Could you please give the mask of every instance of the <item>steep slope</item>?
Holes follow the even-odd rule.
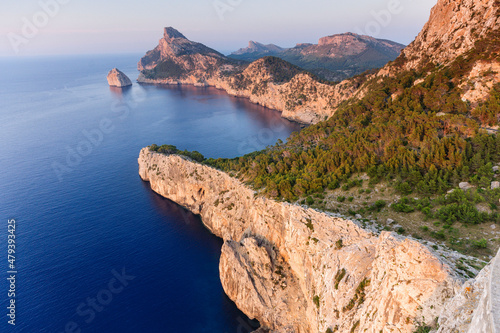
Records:
[[[147,79],[166,80],[178,80],[187,76],[196,77],[193,83],[203,82],[204,78],[208,78],[222,66],[227,66],[231,70],[239,70],[239,63],[235,61],[231,61],[220,53],[200,43],[192,42],[174,28],[169,27],[164,29],[164,35],[155,49],[148,51],[144,57],[138,62],[138,69],[142,72],[139,81],[143,78]]]
[[[500,4],[499,0],[440,0],[432,10],[429,20],[417,37],[402,53],[401,57],[404,61],[404,69],[417,69],[426,66],[429,62],[440,65],[446,65],[461,55],[475,47],[476,42],[486,38],[490,38],[500,27],[500,18],[499,14]]]
[[[460,1],[446,0],[440,0],[432,10],[429,20],[417,37],[401,54],[393,63],[389,64],[378,73],[382,76],[391,76],[406,71],[412,71],[432,73],[437,68],[449,67],[454,71],[452,81],[460,86],[459,92],[462,98],[474,106],[488,97],[491,90],[500,80],[500,0],[464,0]]]
[[[149,182],[154,191],[200,215],[203,222],[211,232],[224,239],[219,270],[224,291],[249,317],[258,319],[263,326],[275,332],[303,333],[332,331],[345,332],[386,332],[413,332],[416,322],[430,325],[439,314],[446,299],[454,295],[460,284],[451,270],[423,246],[414,241],[399,239],[387,232],[377,236],[348,221],[296,205],[281,203],[255,196],[255,192],[227,174],[176,155],[162,155],[144,148],[139,155],[139,173],[142,179]]]
[[[275,56],[284,50],[284,49],[276,45],[272,44],[265,45],[254,41],[250,41],[248,47],[240,49],[230,54],[229,57],[235,59],[249,61],[254,61],[266,56]]]

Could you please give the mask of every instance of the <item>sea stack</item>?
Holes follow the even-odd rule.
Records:
[[[108,73],[107,77],[108,83],[110,86],[119,87],[124,87],[131,86],[132,84],[131,80],[122,72],[116,68],[114,68]]]

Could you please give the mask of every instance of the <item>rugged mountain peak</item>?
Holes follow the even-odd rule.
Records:
[[[199,54],[217,58],[225,58],[222,54],[200,43],[194,42],[189,40],[181,33],[177,30],[171,27],[166,27],[164,30],[164,35],[156,48],[150,51],[142,58],[138,64],[138,68],[141,72],[146,69],[151,69],[160,63],[166,60],[187,55],[195,55]]]
[[[320,38],[318,44],[320,46],[327,45],[331,45],[342,44],[340,43],[355,41],[360,40],[360,36],[356,34],[348,32],[349,33],[338,34],[324,37]]]
[[[404,45],[391,41],[380,39],[365,35],[360,35],[350,32],[323,37],[319,39],[318,47],[331,47],[332,52],[340,54],[347,52],[347,54],[357,54],[362,50],[372,47],[387,49],[388,52],[399,54],[404,47]]]
[[[177,38],[187,39],[184,35],[174,28],[172,27],[165,27],[164,30],[164,39],[167,40],[171,40]]]
[[[405,60],[404,64],[406,69],[415,69],[426,65],[429,61],[438,64],[446,64],[453,60],[460,55],[473,48],[476,41],[486,38],[488,34],[498,30],[500,26],[500,18],[499,16],[500,0],[440,0],[432,10],[429,20],[415,40],[402,52],[402,56]]]
[[[267,44],[267,45],[257,42],[253,41],[249,41],[248,47],[244,48],[242,48],[232,53],[232,55],[240,55],[252,53],[253,54],[259,53],[263,56],[267,54],[273,54],[278,53],[284,50],[284,49],[274,44]]]

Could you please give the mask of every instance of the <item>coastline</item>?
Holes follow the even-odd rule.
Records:
[[[204,83],[191,83],[183,82],[167,81],[163,82],[163,81],[158,82],[155,80],[149,80],[145,79],[144,81],[135,80],[140,85],[147,85],[156,86],[154,85],[163,86],[168,86],[173,87],[178,86],[182,86],[198,88],[212,88],[223,93],[228,96],[246,101],[251,103],[257,106],[265,108],[271,111],[280,113],[281,117],[282,118],[299,125],[304,128],[312,124],[310,123],[304,122],[299,119],[290,118],[283,116],[283,111],[263,105],[258,102],[254,102],[248,97],[239,95],[235,95],[231,94],[223,88],[215,85],[211,85]]]
[[[348,331],[355,325],[361,329],[374,329],[378,331],[390,326],[404,332],[412,332],[415,321],[423,317],[425,324],[431,324],[440,313],[446,301],[456,294],[461,284],[450,268],[419,243],[408,239],[402,240],[387,232],[376,235],[361,228],[351,221],[333,217],[311,209],[255,196],[255,192],[227,174],[176,155],[162,155],[143,148],[139,158],[139,170],[142,180],[149,181],[153,191],[200,215],[203,222],[210,231],[224,240],[219,270],[225,292],[245,314],[260,321],[263,327],[280,332],[320,332],[337,327],[342,331]]]
[[[224,91],[231,96],[244,98],[252,103],[281,112],[283,118],[305,125],[314,124],[326,120],[333,115],[340,104],[350,98],[362,97],[363,92],[359,87],[355,87],[351,81],[347,80],[331,85],[319,82],[306,73],[300,73],[294,76],[290,81],[282,83],[274,83],[269,73],[262,69],[258,60],[250,65],[240,74],[240,79],[233,76],[224,76],[219,72],[209,75],[205,73],[194,73],[182,79],[146,79],[141,71],[136,81],[141,84],[188,85],[199,87],[211,87]],[[239,81],[245,81],[247,86],[239,86]]]

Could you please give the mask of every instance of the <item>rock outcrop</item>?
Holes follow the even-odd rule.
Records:
[[[416,38],[408,47],[404,49],[401,56],[406,59],[404,69],[415,69],[426,65],[430,62],[441,65],[447,64],[474,47],[476,42],[486,37],[493,31],[497,31],[500,27],[500,2],[496,0],[439,0],[435,7],[433,7],[429,20]]]
[[[164,35],[162,39],[160,39],[159,44],[155,49],[148,51],[138,64],[139,71],[141,71],[154,68],[163,61],[183,56],[193,56],[195,55],[206,56],[214,58],[224,59],[225,57],[220,53],[200,43],[189,41],[183,34],[171,27],[166,27],[164,30]]]
[[[110,86],[117,87],[124,87],[131,86],[132,84],[131,80],[122,72],[116,68],[114,68],[108,73],[107,77],[108,83]]]
[[[207,228],[216,235],[224,239],[219,270],[224,290],[242,311],[252,318],[257,318],[263,326],[274,332],[324,332],[328,330],[342,332],[413,332],[416,323],[431,324],[443,309],[443,303],[457,293],[461,283],[451,270],[421,244],[386,232],[376,235],[351,222],[309,209],[256,196],[255,192],[227,174],[204,165],[192,162],[181,156],[157,154],[144,147],[139,156],[139,174],[144,181],[148,181],[155,192],[199,214]]]
[[[463,333],[496,333],[500,332],[500,282],[498,279],[500,276],[500,250],[496,257],[492,260],[490,264],[484,268],[476,278],[466,282],[458,293],[445,304],[443,313],[440,316],[438,333],[458,332]]]
[[[439,0],[432,10],[429,20],[414,41],[404,49],[394,63],[389,64],[379,71],[378,76],[393,75],[401,71],[414,70],[424,70],[433,66],[447,66],[457,60],[461,61],[456,65],[463,73],[452,79],[459,84],[462,99],[469,102],[474,107],[489,96],[492,87],[500,81],[500,55],[500,0]]]

